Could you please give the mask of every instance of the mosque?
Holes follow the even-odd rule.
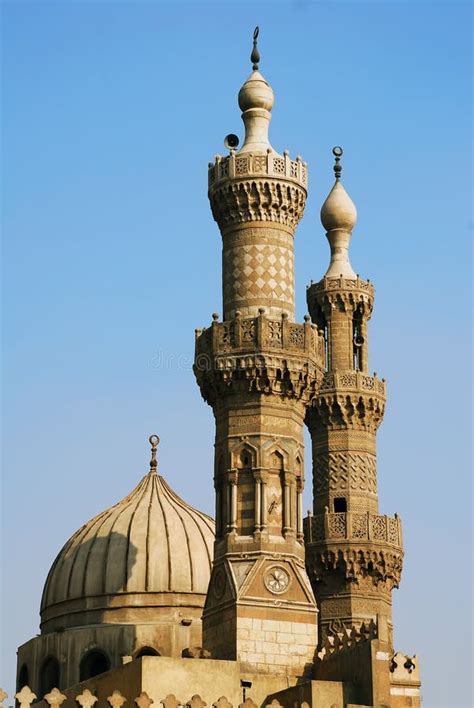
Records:
[[[36,700],[52,706],[127,706],[176,708],[280,706],[326,708],[396,708],[421,706],[418,659],[393,650],[391,594],[399,585],[403,559],[401,518],[382,514],[377,503],[376,432],[384,416],[386,381],[368,372],[368,324],[374,304],[374,286],[353,271],[348,249],[358,213],[341,182],[342,148],[333,148],[335,182],[320,212],[330,249],[330,263],[324,275],[307,288],[308,313],[301,324],[295,321],[294,235],[305,208],[308,188],[307,162],[275,151],[268,138],[274,92],[260,72],[256,28],[251,56],[252,72],[240,90],[238,99],[246,132],[242,147],[234,134],[226,137],[227,156],[217,156],[208,168],[209,201],[222,237],[223,314],[214,314],[210,325],[195,332],[195,375],[200,391],[215,416],[215,521],[177,496],[157,468],[158,437],[152,434],[150,469],[128,496],[83,525],[62,547],[47,577],[41,601],[41,633],[18,648],[17,699],[22,707]],[[313,510],[303,519],[304,455],[303,431],[306,424],[312,437]]]

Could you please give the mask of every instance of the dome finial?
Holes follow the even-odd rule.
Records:
[[[155,433],[149,437],[149,441],[151,446],[150,472],[156,472],[157,468],[157,449],[160,439]]]
[[[340,161],[343,151],[340,146],[335,146],[332,151],[335,158],[334,170],[335,176],[335,183],[321,209],[321,218],[331,249],[331,259],[329,267],[326,273],[326,277],[339,277],[356,278],[355,274],[350,263],[348,250],[352,232],[357,220],[357,212],[354,204],[344,188],[340,179],[342,168]]]
[[[251,56],[253,71],[240,89],[238,99],[239,105],[242,111],[242,117],[245,127],[245,139],[239,153],[265,153],[272,150],[268,136],[268,130],[274,98],[272,88],[258,70],[260,56],[257,46],[257,39],[259,35],[258,25],[253,32],[253,48]]]
[[[336,180],[340,180],[342,170],[342,166],[340,163],[340,159],[343,154],[343,149],[339,146],[335,146],[332,151],[335,158],[335,163],[333,169],[335,174]]]
[[[255,71],[259,69],[260,56],[257,45],[257,42],[259,34],[259,28],[260,27],[256,26],[253,33],[253,47],[251,55],[252,68]]]

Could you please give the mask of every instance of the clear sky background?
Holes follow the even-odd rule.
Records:
[[[388,379],[388,409],[378,439],[380,505],[382,512],[402,514],[406,559],[400,590],[393,592],[396,648],[421,655],[424,708],[470,707],[471,564],[470,371],[470,236],[471,11],[468,2],[420,2],[205,2],[3,1],[3,230],[4,321],[3,378],[3,649],[0,684],[13,692],[16,647],[39,632],[39,602],[47,572],[63,542],[88,519],[127,494],[147,470],[149,433],[160,434],[159,470],[178,493],[198,508],[213,514],[213,417],[200,395],[191,371],[195,327],[209,324],[212,311],[221,311],[219,234],[207,201],[207,166],[229,132],[243,133],[237,101],[238,89],[249,73],[252,28],[260,24],[261,69],[276,93],[270,137],[276,150],[302,155],[310,165],[309,205],[295,239],[298,319],[305,314],[305,285],[322,277],[330,258],[318,211],[333,182],[331,147],[343,145],[343,181],[360,213],[350,252],[355,270],[375,283],[377,292],[369,339],[371,368]],[[308,447],[306,505],[310,507],[311,467]]]

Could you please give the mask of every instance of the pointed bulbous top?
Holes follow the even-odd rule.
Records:
[[[268,137],[268,130],[271,117],[270,113],[274,102],[274,94],[271,87],[258,69],[260,58],[257,46],[257,39],[259,32],[258,26],[253,33],[253,48],[251,56],[253,71],[240,89],[238,97],[239,106],[242,111],[242,116],[245,127],[245,140],[240,152],[265,152],[272,149]]]
[[[266,80],[258,70],[254,69],[239,91],[238,100],[240,109],[244,112],[251,109],[262,109],[267,111],[271,111],[274,101],[274,94],[272,89]]]
[[[336,229],[341,229],[351,232],[355,225],[357,220],[357,211],[355,206],[339,179],[337,178],[335,183],[331,191],[325,201],[321,209],[321,221],[327,232]]]
[[[335,157],[334,171],[336,176],[336,182],[321,208],[321,221],[326,231],[331,250],[331,261],[325,277],[356,277],[349,260],[349,245],[351,234],[357,220],[357,212],[356,207],[344,188],[340,180],[341,171],[340,158],[343,153],[342,148],[336,147],[332,150]]]

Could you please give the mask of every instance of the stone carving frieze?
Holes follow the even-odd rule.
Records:
[[[313,462],[314,490],[315,494],[320,494],[328,490],[355,491],[367,492],[375,494],[377,490],[376,459],[374,455],[360,453],[356,453],[352,452],[332,452],[315,456]]]
[[[381,549],[342,545],[338,546],[333,544],[331,548],[321,549],[315,547],[307,546],[306,565],[308,574],[313,583],[323,582],[326,576],[332,576],[335,571],[342,573],[347,581],[357,584],[359,580],[370,578],[375,586],[383,585],[390,590],[399,586],[403,564],[403,550],[388,547]]]
[[[212,213],[221,230],[240,224],[255,221],[262,221],[272,223],[280,223],[294,230],[299,222],[303,215],[306,201],[306,190],[297,184],[278,179],[263,179],[259,176],[252,179],[227,182],[210,190],[209,195]]]
[[[321,375],[321,370],[310,357],[287,357],[263,353],[240,356],[219,356],[212,358],[197,357],[193,368],[204,399],[211,405],[223,397],[237,392],[249,394],[267,394],[301,400],[306,404],[316,395]]]
[[[385,409],[385,394],[376,389],[368,390],[363,389],[342,391],[338,385],[338,389],[321,389],[319,395],[312,400],[312,404],[307,414],[307,422],[309,429],[317,434],[317,431],[352,429],[363,430],[374,433],[382,421]],[[327,381],[322,384],[327,386]],[[375,377],[364,377],[368,379]]]

